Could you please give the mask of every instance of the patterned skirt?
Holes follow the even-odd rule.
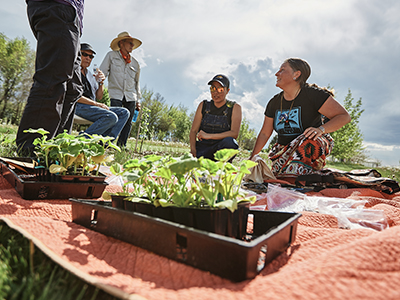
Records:
[[[326,163],[326,158],[331,152],[335,142],[329,134],[325,134],[317,138],[317,140],[308,139],[302,134],[293,140],[287,145],[275,144],[269,153],[269,157],[272,162],[272,171],[276,177],[295,178],[300,175],[304,175],[316,173],[324,167]]]

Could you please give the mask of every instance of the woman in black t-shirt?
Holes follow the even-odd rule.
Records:
[[[282,89],[282,92],[274,96],[267,105],[263,126],[258,136],[250,158],[259,153],[272,135],[274,129],[278,135],[278,142],[273,147],[269,155],[272,162],[272,171],[275,176],[289,178],[312,173],[323,168],[326,157],[331,151],[333,147],[333,139],[328,134],[339,129],[351,121],[350,116],[343,106],[334,99],[332,93],[315,85],[311,85],[306,82],[311,73],[311,69],[307,62],[298,58],[290,58],[285,60],[276,74],[277,79],[276,86]],[[330,120],[323,124],[321,120],[323,116]]]

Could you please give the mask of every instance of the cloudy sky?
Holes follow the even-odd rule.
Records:
[[[359,125],[370,157],[381,161],[383,165],[400,165],[400,103],[398,93],[400,82],[400,0],[333,0],[329,1],[311,0],[131,0],[86,0],[82,42],[90,43],[98,53],[93,62],[100,65],[103,58],[110,49],[109,44],[120,32],[126,31],[143,41],[143,45],[132,53],[141,63],[141,86],[161,94],[168,104],[182,104],[193,112],[201,100],[210,98],[207,82],[217,73],[224,73],[231,79],[232,88],[228,98],[241,104],[244,116],[257,133],[262,126],[264,109],[269,99],[280,91],[275,85],[275,73],[285,58],[298,57],[308,60],[313,71],[308,82],[335,88],[337,100],[342,103],[350,88],[355,101],[362,98],[362,108],[366,110],[361,117]],[[0,31],[10,38],[25,37],[33,49],[37,46],[27,20],[25,0],[11,1],[2,0],[0,11]]]

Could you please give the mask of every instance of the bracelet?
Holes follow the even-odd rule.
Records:
[[[325,133],[325,128],[322,126],[321,126],[317,129],[321,130],[322,133]]]
[[[98,83],[100,86],[104,84],[103,82],[100,82]]]

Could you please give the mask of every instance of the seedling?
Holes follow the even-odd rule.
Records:
[[[133,159],[128,161],[122,166],[116,163],[112,165],[111,170],[113,174],[122,176],[125,183],[121,194],[133,201],[151,202],[156,206],[171,206],[200,208],[204,207],[213,208],[227,208],[233,211],[237,209],[237,204],[242,201],[255,202],[255,196],[248,196],[245,192],[240,190],[240,185],[243,178],[256,163],[249,160],[243,160],[237,168],[228,161],[239,152],[238,150],[230,149],[223,149],[214,154],[217,161],[201,158],[197,159],[188,153],[178,158],[153,155],[146,156],[141,159]],[[111,199],[111,195],[107,192],[103,193],[103,199]],[[222,197],[222,201],[217,200]]]
[[[105,151],[109,148],[113,148],[120,152],[119,147],[112,143],[113,138],[96,135],[85,136],[81,135],[75,136],[64,132],[51,139],[47,139],[48,130],[41,129],[31,129],[23,131],[28,133],[41,134],[42,136],[34,140],[33,144],[36,146],[35,153],[39,158],[44,160],[45,167],[53,174],[73,174],[86,175],[95,169],[95,175],[98,175],[99,171],[101,165],[113,161],[113,156],[107,156]]]

